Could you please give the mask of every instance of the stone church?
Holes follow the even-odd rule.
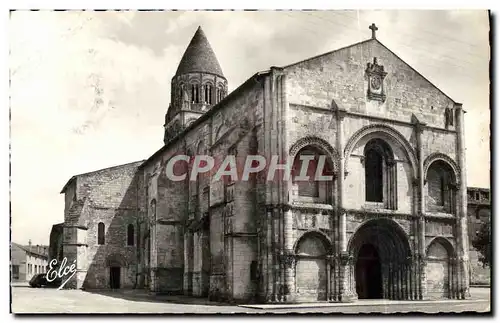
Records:
[[[61,256],[77,264],[77,273],[66,286],[70,288],[141,288],[156,293],[183,294],[230,302],[347,302],[370,298],[413,300],[445,298],[462,299],[469,294],[468,269],[467,200],[464,137],[464,111],[462,105],[449,97],[377,39],[376,26],[372,23],[370,39],[289,65],[257,72],[229,94],[228,82],[203,30],[199,27],[187,48],[171,81],[171,102],[165,114],[163,146],[146,160],[73,176],[64,187],[65,205]],[[250,154],[296,161],[306,155],[311,161],[327,155],[325,168],[334,178],[329,181],[296,181],[294,172],[289,180],[280,178],[270,181],[256,174],[247,181],[213,180],[213,173],[199,174],[195,180],[172,181],[166,174],[165,167],[169,160],[180,154],[189,156],[206,155],[222,158],[231,154],[241,161]],[[180,172],[189,172],[193,164],[179,162]]]

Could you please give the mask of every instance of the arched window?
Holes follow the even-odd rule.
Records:
[[[133,224],[129,224],[127,228],[127,245],[129,246],[133,246],[134,244],[134,226]]]
[[[192,96],[191,94],[192,102],[193,103],[199,103],[200,101],[199,89],[199,85],[197,84],[192,84],[191,86]]]
[[[325,154],[312,147],[306,147],[298,152],[294,160],[292,171],[292,178],[296,193],[300,199],[304,198],[314,200],[311,202],[322,203],[331,203],[332,191],[333,186],[331,181],[321,180],[317,179],[316,176],[318,171],[323,171],[320,175],[327,176],[332,176],[333,174],[330,160],[327,159]],[[319,162],[320,158],[326,158],[324,162],[323,169],[319,170],[320,164]]]
[[[100,245],[104,245],[105,243],[105,226],[103,222],[99,222],[98,225],[98,244]]]
[[[298,188],[298,192],[299,196],[310,197],[319,197],[319,181],[315,181],[315,171],[314,162],[316,158],[317,153],[312,150],[305,149],[300,152],[295,160],[294,165],[294,172],[296,181]],[[297,177],[301,175],[302,167],[302,163],[309,163],[305,176],[309,176],[308,180],[297,180]],[[299,156],[310,156],[315,159],[311,160],[305,159],[301,160]]]
[[[205,84],[204,89],[204,102],[208,104],[212,104],[212,85],[208,84]]]
[[[221,87],[217,87],[216,92],[216,103],[221,102],[224,97],[224,89]]]
[[[438,212],[453,213],[454,196],[453,187],[455,180],[453,173],[453,171],[449,165],[443,161],[437,160],[430,165],[428,169],[426,178],[427,182],[427,193],[426,210]]]
[[[383,203],[384,208],[396,209],[396,169],[394,161],[394,156],[391,148],[386,142],[380,139],[371,139],[366,145],[364,151],[365,183],[365,198],[367,202]]]
[[[382,156],[379,151],[373,149],[367,150],[366,157],[365,175],[366,185],[366,200],[372,202],[383,202],[383,167],[384,161]]]

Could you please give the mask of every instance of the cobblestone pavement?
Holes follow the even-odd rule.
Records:
[[[341,306],[274,309],[260,309],[213,303],[202,299],[167,296],[153,297],[139,291],[115,292],[109,291],[97,292],[87,292],[76,290],[61,290],[41,288],[13,287],[12,292],[11,311],[16,314],[27,313],[190,313],[205,314],[228,313],[370,313],[374,312],[391,313],[399,313],[420,311],[433,313],[473,311],[484,312],[490,311],[489,289],[484,288],[471,290],[472,299],[468,301],[438,302],[432,303],[426,302],[420,303],[396,302],[380,300],[376,301],[360,301],[354,305],[341,304]]]

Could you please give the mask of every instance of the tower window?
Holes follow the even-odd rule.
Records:
[[[204,87],[204,102],[208,104],[212,104],[212,85],[208,84],[207,83]]]
[[[199,103],[200,99],[199,94],[199,85],[197,84],[192,84],[192,102],[195,103]]]
[[[104,245],[105,243],[105,226],[103,222],[99,222],[98,225],[98,244],[100,245]]]
[[[224,97],[224,93],[222,88],[218,88],[217,91],[217,102],[223,101],[222,100]]]
[[[127,228],[127,245],[129,246],[133,246],[134,244],[134,228],[133,224],[129,224]]]

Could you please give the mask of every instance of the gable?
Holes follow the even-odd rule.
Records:
[[[369,40],[284,67],[287,74],[287,94],[289,103],[324,108],[331,108],[333,100],[339,108],[350,112],[410,122],[413,113],[421,121],[431,126],[439,128],[445,128],[445,108],[453,108],[454,101],[385,46],[377,40]],[[365,71],[368,63],[372,63],[375,56],[378,64],[383,66],[387,74],[383,82],[386,98],[384,102],[368,99],[367,95],[368,87],[368,79]]]

